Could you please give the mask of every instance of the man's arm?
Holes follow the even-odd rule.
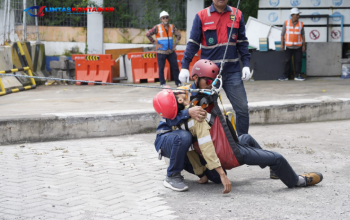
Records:
[[[286,31],[286,26],[284,21],[281,34],[281,51],[284,51],[285,45],[285,39],[284,39]]]
[[[183,59],[182,58],[181,64],[182,64],[181,68],[184,69],[189,69],[189,65],[191,62],[194,56],[198,51],[200,47],[201,40],[202,34],[202,26],[201,21],[198,15],[199,14],[196,14],[191,31],[190,38],[187,44]]]
[[[194,126],[189,128],[192,134],[196,135],[198,142],[199,147],[206,162],[207,162],[206,167],[210,170],[214,169],[219,173],[221,181],[224,187],[224,189],[221,193],[225,194],[230,192],[232,187],[230,182],[226,175],[226,174],[221,166],[220,160],[217,156],[214,145],[211,138],[210,132],[210,128],[209,124],[205,121],[201,122],[199,122],[192,120],[193,121],[193,125]]]
[[[166,118],[166,123],[170,126],[175,126],[180,124],[185,120],[189,120],[187,119],[192,118],[200,122],[204,119],[206,118],[206,111],[200,106],[196,106],[194,107],[180,111],[177,115],[173,120],[167,119]]]
[[[243,13],[242,13],[238,31],[237,45],[237,49],[239,53],[241,56],[241,60],[243,64],[243,67],[250,67],[250,61],[251,55],[249,52],[248,48],[249,44],[248,39],[246,36],[246,31],[244,21]]]
[[[149,30],[146,34],[146,36],[149,40],[151,43],[155,45],[157,49],[163,47],[155,41],[152,36],[156,34],[157,34],[157,26],[154,26],[153,28]]]
[[[306,44],[305,37],[305,33],[304,28],[303,26],[301,31],[302,39],[302,52],[304,52],[306,48],[305,46]]]
[[[175,39],[174,48],[178,45],[181,39],[181,34],[178,29],[174,26],[174,33]]]

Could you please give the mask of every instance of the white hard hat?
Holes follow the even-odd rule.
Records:
[[[291,15],[294,14],[301,14],[301,13],[298,8],[292,8],[290,13]]]
[[[160,18],[164,16],[169,16],[168,12],[164,11],[163,10],[160,14],[160,15],[159,19]]]

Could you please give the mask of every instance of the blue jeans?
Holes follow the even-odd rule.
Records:
[[[176,85],[182,84],[181,83],[178,78],[179,74],[179,68],[177,62],[177,56],[175,52],[172,53],[167,55],[168,54],[159,54],[158,52],[157,56],[159,71],[159,78],[161,86],[166,84],[164,77],[164,69],[166,61],[167,60],[169,61],[171,72],[173,75],[175,82]]]
[[[162,156],[166,157],[170,159],[170,163],[167,172],[167,176],[170,176],[175,173],[180,173],[184,168],[185,160],[188,150],[192,143],[192,135],[189,131],[183,130],[176,130],[161,135],[156,137],[155,145],[160,144],[161,148]]]
[[[236,73],[230,72],[232,73],[224,73],[223,76],[223,88],[236,114],[236,127],[238,135],[239,136],[243,134],[248,134],[249,124],[249,111],[247,97],[245,89],[243,82],[241,78],[243,73],[239,72],[234,72]]]
[[[251,165],[258,165],[262,168],[269,166],[286,186],[290,188],[294,187],[297,183],[299,178],[287,161],[281,154],[275,152],[264,150],[261,147],[255,140],[255,139],[248,134],[243,135],[239,136],[239,143],[238,147],[243,158],[244,164]],[[206,169],[205,174],[207,175],[208,179],[216,183],[221,183],[220,177],[218,173],[214,170],[210,170]],[[185,165],[184,169],[189,172],[194,174],[192,166],[189,162],[187,156],[185,160]],[[202,157],[201,160],[202,164],[205,165],[206,163]]]
[[[280,153],[274,152],[248,146],[238,145],[241,155],[243,156],[244,164],[251,165],[258,165],[263,168],[264,167],[269,166],[286,186],[290,188],[294,187],[297,183],[299,178],[287,161]]]

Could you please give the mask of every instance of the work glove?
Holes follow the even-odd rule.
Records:
[[[189,81],[189,70],[185,69],[182,68],[179,75],[179,80],[183,83],[188,83]]]
[[[250,68],[248,67],[244,67],[242,70],[242,80],[246,81],[250,79],[251,75]]]

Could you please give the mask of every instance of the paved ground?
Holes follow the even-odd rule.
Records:
[[[154,134],[127,136],[111,138],[90,139],[5,146],[0,146],[0,219],[134,219],[300,219],[350,219],[350,172],[349,168],[350,162],[349,141],[350,121],[331,122],[260,126],[251,126],[250,133],[267,149],[277,151],[286,157],[297,173],[312,171],[322,172],[324,176],[322,183],[314,187],[288,189],[278,180],[269,180],[267,169],[263,170],[257,167],[244,166],[228,171],[229,178],[232,182],[233,188],[232,192],[226,196],[221,195],[222,186],[211,183],[202,186],[196,183],[197,177],[184,173],[186,182],[190,188],[189,192],[178,193],[164,188],[162,184],[166,171],[165,162],[158,160],[153,146]]]
[[[40,86],[36,89],[2,96],[0,101],[1,113],[0,118],[17,117],[17,116],[50,114],[78,113],[83,114],[92,113],[96,114],[109,112],[113,113],[124,112],[130,110],[153,109],[152,104],[153,96],[160,90],[134,87],[112,86],[81,86],[71,85],[65,86],[61,85],[59,86]],[[249,81],[245,83],[249,103],[254,103],[266,101],[283,101],[294,100],[319,99],[326,96],[333,98],[350,98],[350,79],[343,80],[339,78],[331,77],[326,78],[310,77],[305,82],[289,81],[280,82],[278,81]],[[138,85],[151,86],[159,86],[159,83],[140,84]],[[224,94],[223,98],[224,104],[229,104],[228,100]],[[174,82],[170,82],[169,85],[174,86]]]

